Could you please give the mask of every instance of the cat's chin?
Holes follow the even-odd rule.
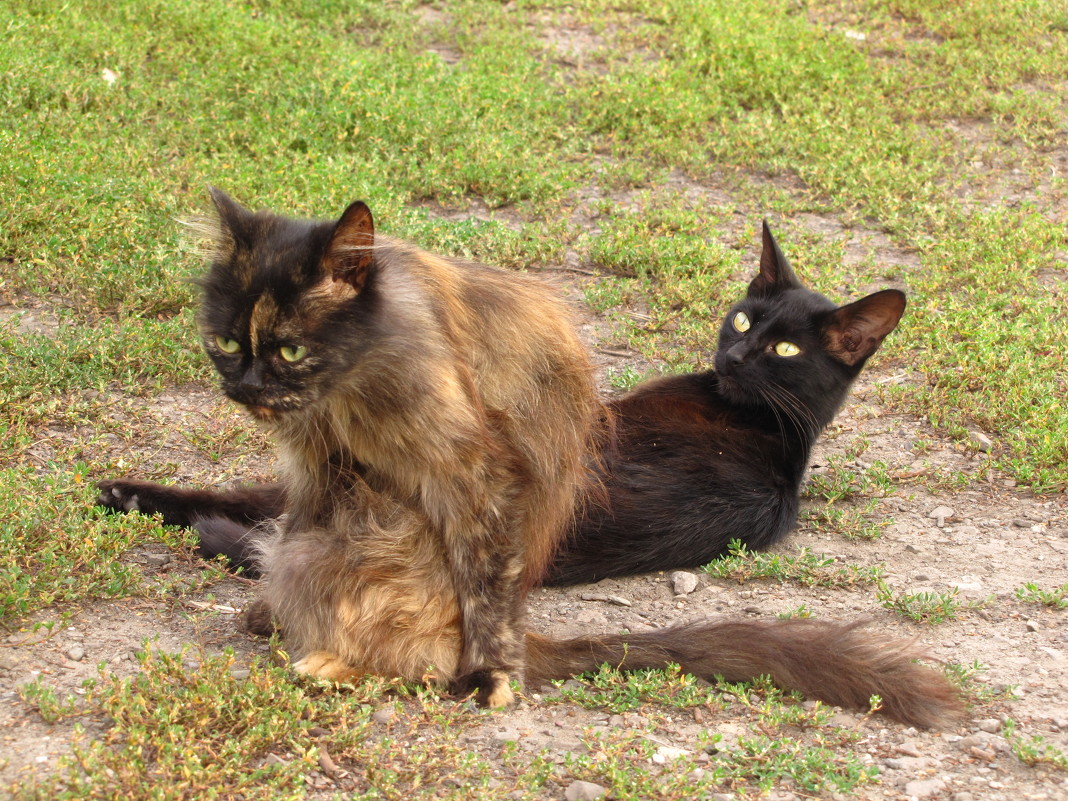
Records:
[[[716,373],[718,394],[726,400],[737,405],[746,406],[759,405],[760,399],[747,390],[740,382],[730,376]]]
[[[272,422],[277,421],[280,416],[280,412],[267,406],[247,405],[246,403],[245,408],[251,416],[262,422]]]

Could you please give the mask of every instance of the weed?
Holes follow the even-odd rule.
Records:
[[[837,566],[835,558],[810,553],[807,548],[801,548],[796,556],[749,551],[743,543],[735,539],[729,545],[728,554],[703,567],[704,571],[716,577],[735,579],[740,583],[756,579],[771,578],[783,583],[791,581],[807,586],[846,588],[878,582],[883,573],[880,566],[864,567],[853,565]]]

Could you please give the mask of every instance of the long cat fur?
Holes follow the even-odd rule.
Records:
[[[297,671],[338,682],[371,673],[436,682],[460,692],[475,689],[480,703],[503,706],[511,701],[510,678],[539,684],[595,668],[606,661],[627,669],[678,664],[697,675],[740,680],[766,674],[780,685],[835,704],[864,708],[872,694],[882,697],[884,711],[901,722],[935,726],[959,715],[959,699],[941,674],[914,661],[918,654],[910,645],[848,623],[800,620],[703,622],[638,634],[555,641],[521,629],[526,590],[543,575],[575,509],[591,497],[591,470],[611,429],[610,416],[596,399],[588,362],[561,304],[539,283],[478,265],[442,258],[374,233],[369,209],[353,203],[336,223],[308,223],[244,210],[221,192],[212,191],[221,226],[199,320],[207,350],[223,377],[224,391],[272,430],[278,444],[286,489],[254,488],[236,500],[225,524],[241,529],[260,518],[241,501],[264,502],[262,518],[279,518],[278,533],[258,540],[256,561],[265,576],[252,625],[264,629],[269,617],[282,628]],[[283,342],[305,340],[317,347],[347,348],[346,368],[298,390],[279,380],[272,396],[263,353]],[[111,507],[191,514],[183,502],[204,498],[137,481],[103,482],[101,501]],[[239,339],[252,361],[237,368],[214,338]],[[226,322],[234,296],[250,307],[241,325]]]

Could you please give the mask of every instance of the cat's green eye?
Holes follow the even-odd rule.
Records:
[[[743,312],[738,312],[734,317],[732,321],[733,327],[738,331],[743,333],[749,330],[751,326],[748,316]]]
[[[220,336],[215,336],[215,342],[217,346],[223,353],[230,354],[238,353],[241,349],[240,343],[235,340]]]
[[[307,353],[307,346],[299,345],[301,346],[282,346],[279,352],[283,359],[288,362],[296,362],[304,358]]]
[[[776,344],[774,348],[776,354],[782,357],[789,357],[797,355],[800,353],[800,348],[792,342],[783,341]]]

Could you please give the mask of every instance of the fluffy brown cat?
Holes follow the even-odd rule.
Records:
[[[272,619],[280,626],[300,673],[340,681],[371,673],[438,682],[494,707],[511,702],[510,679],[538,683],[593,669],[605,661],[626,668],[662,667],[673,662],[700,676],[743,680],[767,673],[780,685],[840,705],[863,708],[876,693],[887,713],[902,721],[931,726],[951,718],[960,710],[954,691],[938,672],[916,663],[909,645],[848,624],[819,621],[707,622],[637,634],[553,641],[522,630],[525,592],[544,572],[578,505],[590,497],[596,457],[612,424],[592,385],[590,366],[563,307],[547,288],[525,277],[429,254],[375,233],[369,209],[356,202],[335,222],[308,222],[245,210],[219,191],[212,191],[219,218],[213,263],[204,281],[200,328],[226,393],[270,429],[278,443],[286,488],[284,505],[260,510],[281,515],[278,533],[261,545],[262,592],[250,619],[258,631]],[[102,484],[101,502],[115,509],[157,511],[191,520],[202,493],[123,479]]]

